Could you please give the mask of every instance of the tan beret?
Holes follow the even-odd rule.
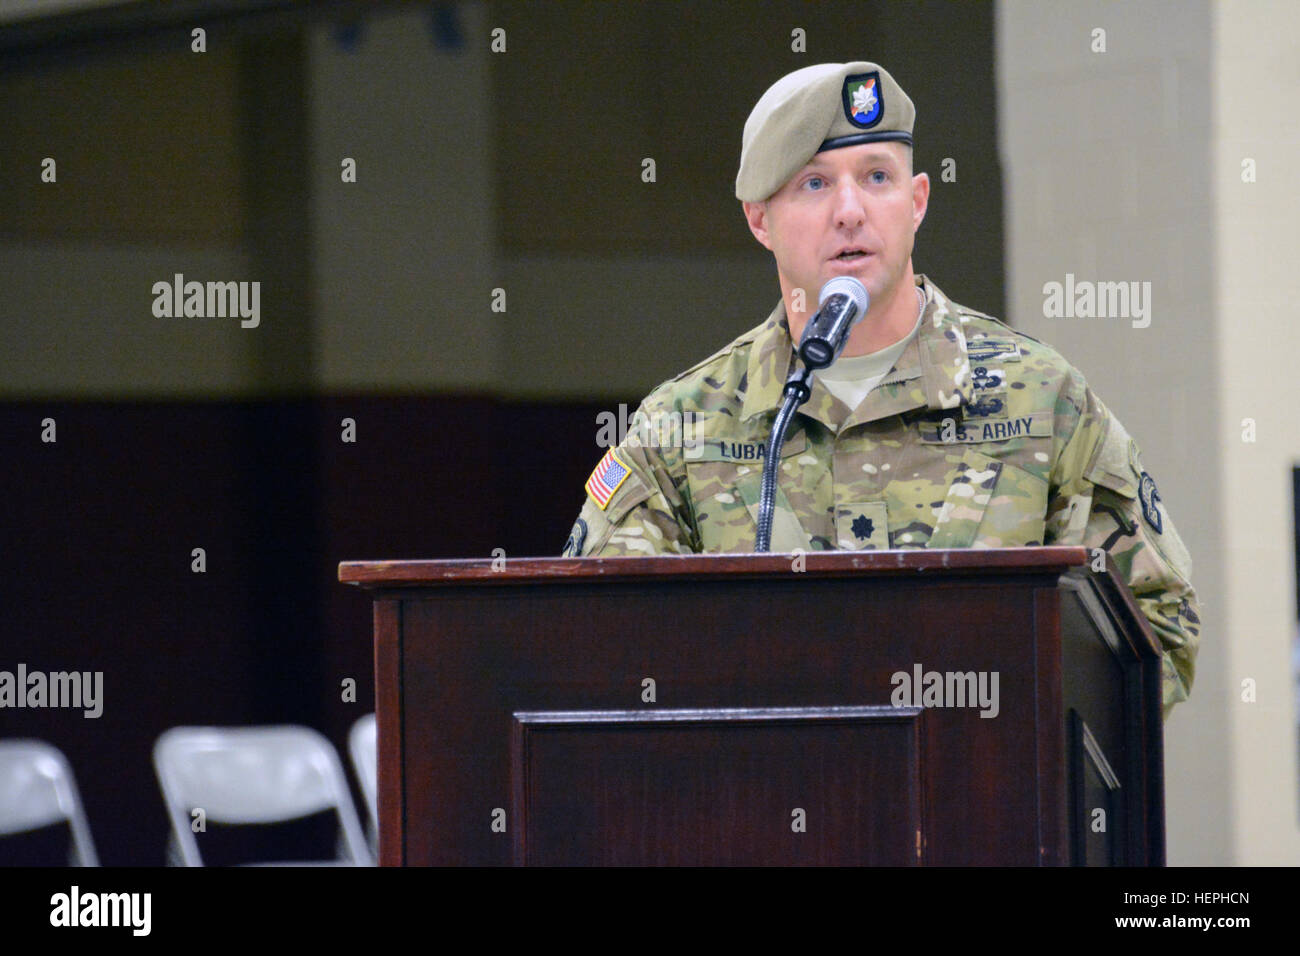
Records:
[[[820,151],[869,142],[898,141],[911,145],[916,107],[888,72],[872,62],[857,61],[844,64],[827,63],[806,67],[782,77],[763,94],[746,120],[735,196],[742,201],[759,202],[768,199]]]

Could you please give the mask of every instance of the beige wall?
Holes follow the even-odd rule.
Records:
[[[1300,458],[1300,418],[1285,410],[1298,337],[1283,300],[1296,255],[1297,193],[1287,171],[1298,144],[1296,126],[1285,121],[1296,93],[1300,27],[1295,4],[1257,0],[1238,3],[1177,2],[1044,4],[1005,0],[998,5],[998,66],[1002,149],[1007,181],[1009,303],[1015,325],[1055,346],[1075,363],[1140,443],[1144,461],[1193,556],[1204,627],[1195,689],[1166,724],[1166,786],[1170,864],[1300,863],[1294,698],[1290,653],[1295,618],[1289,467]],[[1078,279],[1150,281],[1153,306],[1149,328],[1116,318],[1070,319],[1045,316],[1043,285],[1070,273]],[[1240,182],[1241,159],[1258,159],[1259,183]],[[1240,701],[1240,681],[1248,676],[1258,682],[1258,702]],[[1258,442],[1242,443],[1241,419],[1258,421]],[[1106,53],[1091,50],[1096,28],[1106,30]]]
[[[1286,0],[1213,3],[1214,59],[1212,165],[1216,281],[1214,311],[1218,328],[1217,391],[1224,426],[1215,434],[1223,491],[1218,505],[1223,521],[1225,643],[1228,649],[1224,685],[1231,754],[1232,833],[1235,862],[1294,866],[1300,863],[1300,826],[1297,822],[1296,716],[1290,649],[1296,630],[1291,468],[1300,462],[1300,415],[1295,414],[1295,364],[1300,338],[1294,315],[1300,198],[1293,169],[1300,150],[1300,127],[1294,120],[1300,77],[1300,7]],[[1241,683],[1248,678],[1257,682],[1257,703],[1241,701]],[[1255,419],[1257,442],[1242,442],[1242,420]],[[1254,158],[1258,181],[1242,183],[1242,162]]]
[[[432,388],[449,391],[491,391],[501,375],[499,317],[490,311],[492,288],[501,285],[495,251],[487,49],[481,41],[455,53],[435,48],[428,26],[428,11],[371,15],[355,52],[342,49],[332,38],[332,26],[313,27],[309,38],[313,240],[317,382],[323,391],[383,391]],[[456,5],[466,35],[481,39],[489,32],[482,3]],[[347,156],[357,161],[357,183],[342,183],[340,163]]]

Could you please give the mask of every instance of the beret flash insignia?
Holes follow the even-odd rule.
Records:
[[[847,77],[844,82],[843,91],[843,100],[846,118],[855,126],[864,129],[873,127],[883,118],[884,110],[878,72],[874,72]]]

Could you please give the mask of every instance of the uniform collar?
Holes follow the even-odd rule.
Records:
[[[845,423],[844,427],[919,407],[937,410],[952,409],[971,402],[972,389],[971,374],[963,324],[955,306],[932,281],[919,273],[914,279],[928,299],[918,330],[880,386],[868,398]],[[750,353],[746,393],[741,414],[742,420],[778,409],[782,399],[782,389],[794,363],[794,351],[783,301],[778,303],[755,337]],[[822,387],[814,375],[812,396],[799,410],[834,430],[843,413],[835,414],[830,404],[837,401]]]

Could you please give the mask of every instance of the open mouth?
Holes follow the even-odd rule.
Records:
[[[863,250],[854,249],[844,251],[833,258],[845,262],[867,257],[868,253]]]

